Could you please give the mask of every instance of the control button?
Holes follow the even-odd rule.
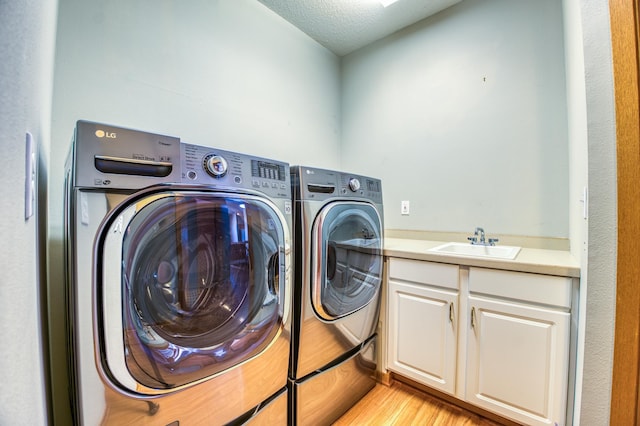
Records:
[[[197,173],[194,171],[193,170],[189,170],[187,173],[187,177],[192,180],[195,180],[197,177]]]
[[[349,181],[348,186],[349,184],[349,189],[353,192],[357,192],[360,188],[361,187],[360,182],[357,178],[351,178]]]
[[[255,179],[252,179],[252,186],[255,187],[260,187],[260,183],[259,180]]]
[[[242,182],[242,177],[237,175],[235,176],[234,177],[234,182],[237,184],[241,184]]]
[[[205,157],[203,166],[206,172],[213,177],[218,178],[222,178],[226,174],[228,167],[227,161],[221,156],[214,154],[210,154]]]
[[[271,184],[272,189],[273,188],[276,189],[278,188],[278,184],[274,182]]]
[[[262,182],[262,187],[267,188],[269,187],[269,183],[265,181]]]

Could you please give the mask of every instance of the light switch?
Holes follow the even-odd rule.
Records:
[[[26,135],[25,146],[25,191],[24,195],[25,205],[25,220],[28,220],[34,213],[34,208],[36,201],[36,153],[35,143],[31,134],[27,131]]]

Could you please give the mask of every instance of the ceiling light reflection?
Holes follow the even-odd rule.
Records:
[[[383,7],[385,7],[385,8],[390,5],[398,1],[399,0],[379,0]]]

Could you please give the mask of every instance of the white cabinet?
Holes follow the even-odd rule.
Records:
[[[568,379],[570,324],[571,278],[567,278],[475,268],[470,268],[469,279],[469,327],[467,335],[466,398],[468,402],[528,425],[560,425],[565,423]],[[512,297],[519,296],[519,300],[497,298],[506,295]]]
[[[400,259],[393,259],[389,262],[388,301],[388,320],[389,338],[387,359],[388,369],[449,394],[454,394],[456,375],[458,288],[458,267],[454,265],[408,261]]]
[[[387,369],[504,417],[529,425],[565,425],[566,421],[569,374],[572,299],[573,295],[573,278],[392,258],[388,261],[387,349]]]

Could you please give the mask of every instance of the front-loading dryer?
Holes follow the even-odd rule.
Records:
[[[152,424],[156,425],[217,424],[252,420],[266,424],[287,424],[287,377],[290,348],[291,271],[290,262],[291,196],[289,167],[286,163],[207,147],[182,143],[176,138],[80,120],[77,124],[67,167],[66,215],[68,298],[68,326],[73,413],[75,424]]]
[[[383,265],[383,210],[381,181],[375,178],[344,172],[299,166],[291,168],[294,205],[294,301],[292,335],[292,359],[290,367],[291,407],[293,423],[303,425],[328,425],[348,409],[375,385],[376,356],[376,332],[380,306]]]

